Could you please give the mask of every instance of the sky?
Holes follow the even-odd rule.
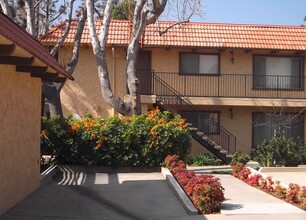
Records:
[[[306,22],[304,22],[304,18],[306,15],[306,0],[200,0],[205,14],[203,18],[197,17],[193,17],[191,21],[203,22],[220,23],[254,24],[283,25],[298,26],[302,25],[306,25]],[[76,0],[76,4],[80,4],[81,0]],[[170,19],[165,19],[161,18],[164,20],[168,20]]]
[[[199,21],[217,23],[228,23],[251,24],[259,24],[282,25],[286,25],[299,26],[303,24],[306,25],[306,24],[303,20],[306,15],[306,0],[201,0],[202,5],[205,13],[204,19],[196,17],[190,20],[195,21]]]

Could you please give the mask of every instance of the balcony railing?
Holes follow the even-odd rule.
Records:
[[[167,72],[153,72],[148,71],[138,74],[141,84],[141,94],[146,95],[150,95],[154,94],[159,95],[167,95],[165,89],[154,83],[154,79],[153,74],[158,77],[171,87],[178,91],[182,96],[193,97],[215,97],[248,98],[270,98],[293,99],[302,99],[306,98],[306,92],[304,88],[306,77],[302,76],[262,75],[240,74],[201,75],[192,75]]]

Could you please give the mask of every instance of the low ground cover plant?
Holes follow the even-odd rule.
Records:
[[[220,161],[213,157],[208,154],[201,153],[201,154],[196,155],[188,158],[186,162],[188,165],[201,166],[213,166],[220,165],[221,163]]]
[[[179,156],[175,155],[171,155],[166,157],[164,164],[165,167],[168,168],[173,175],[177,180],[180,185],[189,197],[193,203],[200,213],[208,214],[220,212],[220,208],[219,207],[224,200],[224,189],[221,184],[219,179],[214,177],[211,175],[195,175],[195,173],[187,170],[186,165],[182,160],[179,160]]]
[[[168,154],[176,154],[183,158],[188,154],[190,147],[190,132],[184,120],[179,116],[174,116],[168,112],[161,112],[158,108],[148,113],[143,114],[139,116],[123,117],[114,116],[109,118],[95,118],[90,115],[85,115],[85,117],[79,120],[75,120],[70,116],[64,117],[56,116],[50,119],[43,118],[42,122],[41,141],[41,153],[47,155],[52,155],[54,162],[60,164],[86,165],[121,166],[134,166],[151,167],[160,166]]]
[[[246,164],[251,160],[251,158],[248,154],[239,152],[235,152],[233,155],[231,162],[231,164],[241,163]]]
[[[306,186],[301,187],[297,184],[290,183],[288,189],[281,185],[279,181],[275,181],[270,177],[265,178],[259,174],[254,174],[242,163],[239,163],[231,165],[233,172],[233,176],[234,176],[250,185],[261,189],[271,194],[292,204],[298,205],[300,207],[306,210]]]

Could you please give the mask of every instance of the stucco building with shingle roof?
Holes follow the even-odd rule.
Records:
[[[158,105],[165,109],[178,111],[199,130],[193,133],[194,139],[204,144],[206,148],[220,158],[236,151],[250,153],[252,148],[266,139],[278,134],[292,137],[296,139],[304,139],[305,134],[304,111],[306,106],[305,71],[306,27],[233,24],[220,24],[193,22],[176,25],[162,35],[159,34],[174,22],[159,22],[147,26],[140,41],[141,49],[139,57],[139,75],[143,111]],[[88,111],[95,115],[107,115],[114,114],[112,108],[106,105],[102,98],[88,30],[86,26],[83,35],[79,62],[75,74],[75,83],[67,83],[62,92],[63,105],[66,112],[78,112],[82,114]],[[125,74],[124,74],[126,50],[130,36],[130,22],[114,20],[111,22],[107,44],[107,61],[110,72],[111,84],[114,92],[122,98],[127,97]],[[59,55],[60,62],[65,62],[69,49],[73,42],[78,20],[73,20],[72,28]],[[45,45],[54,44],[61,35],[66,23],[64,22],[47,33],[41,40]],[[204,149],[194,144],[193,153],[199,152]],[[99,33],[101,21],[96,19],[96,27]]]
[[[0,117],[1,121],[0,128],[0,215],[13,206],[39,187],[40,183],[40,135],[41,113],[41,81],[55,81],[60,82],[66,79],[73,79],[58,62],[54,59],[40,42],[27,33],[2,13],[0,13]]]

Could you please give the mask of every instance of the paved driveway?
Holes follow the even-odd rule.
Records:
[[[184,209],[167,184],[163,176],[158,172],[144,173],[106,173],[94,171],[79,170],[73,167],[67,167],[64,173],[56,176],[56,178],[41,187],[21,202],[1,216],[0,219],[7,220],[67,220],[71,219],[80,220],[90,219],[95,220],[118,220],[116,219],[125,220],[131,219],[136,220],[149,220],[153,219],[160,220],[217,220],[221,219],[236,220],[244,219],[249,220],[269,219],[286,220],[306,220],[306,212],[252,187],[229,175],[217,175],[225,189],[225,194],[226,200],[222,206],[221,214],[210,215],[200,216],[202,215],[193,216],[187,215]],[[207,168],[197,168],[198,172],[207,171]]]

